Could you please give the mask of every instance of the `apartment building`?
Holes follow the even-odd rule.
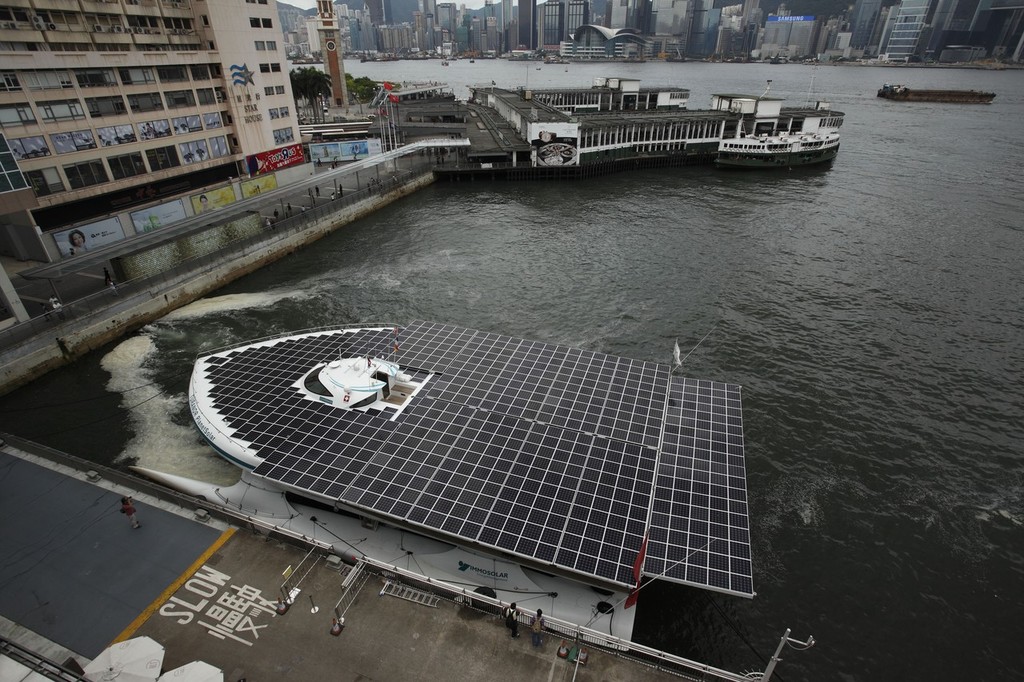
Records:
[[[77,251],[115,242],[209,209],[209,201],[233,202],[223,185],[233,178],[259,176],[303,161],[282,33],[274,0],[0,0],[0,130],[34,196],[33,206],[0,197],[0,253],[24,260],[50,261],[73,256]],[[197,196],[205,188],[217,190]]]

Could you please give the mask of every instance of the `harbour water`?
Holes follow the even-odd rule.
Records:
[[[203,445],[189,420],[185,391],[196,351],[281,332],[324,325],[427,319],[667,363],[676,338],[686,353],[711,332],[685,360],[684,374],[743,385],[756,599],[748,601],[657,582],[641,592],[636,640],[738,672],[762,668],[786,626],[819,642],[808,652],[787,651],[779,671],[783,680],[1016,680],[1023,675],[1024,467],[1024,281],[1021,177],[1024,173],[1024,71],[684,64],[539,65],[481,61],[348,64],[353,73],[379,79],[449,81],[461,97],[467,83],[588,85],[595,76],[637,76],[647,84],[690,88],[692,109],[708,106],[711,92],[761,92],[770,77],[773,93],[800,104],[812,92],[846,114],[842,149],[832,167],[773,173],[736,173],[701,167],[616,175],[583,183],[437,184],[183,310],[0,401],[2,428],[87,458],[227,481],[234,472]],[[906,104],[874,97],[883,81],[921,87],[974,88],[999,93],[992,105]]]

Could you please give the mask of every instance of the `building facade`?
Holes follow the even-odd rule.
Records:
[[[22,215],[4,215],[0,247],[14,257],[45,261],[73,255],[75,246],[52,235],[77,221],[99,221],[112,212],[153,203],[240,176],[255,175],[303,161],[281,29],[274,0],[194,2],[178,0],[124,0],[68,3],[49,0],[19,0],[16,7],[0,8],[0,60],[3,88],[0,92],[0,126],[21,169],[31,185],[39,205]],[[151,223],[96,229],[94,239],[98,245],[147,230]],[[185,203],[181,212],[191,214],[207,207]],[[28,231],[40,233],[34,243]]]

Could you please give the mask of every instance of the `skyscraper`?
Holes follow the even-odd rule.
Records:
[[[919,43],[925,24],[931,0],[902,0],[891,20],[892,25],[884,51],[888,59],[907,61],[919,53]]]
[[[851,32],[850,47],[858,49],[862,49],[868,46],[876,24],[878,20],[881,7],[881,0],[857,0],[850,22]]]

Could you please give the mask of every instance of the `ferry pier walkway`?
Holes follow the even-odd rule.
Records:
[[[667,653],[661,660],[589,646],[587,665],[576,665],[557,654],[567,634],[547,632],[541,647],[532,647],[527,617],[523,617],[518,640],[510,637],[493,604],[446,595],[409,582],[400,574],[374,568],[360,573],[321,552],[314,540],[284,536],[236,518],[198,508],[199,502],[126,475],[8,436],[0,450],[0,513],[5,520],[0,535],[0,554],[8,558],[0,568],[0,679],[24,679],[29,671],[59,670],[37,679],[78,680],[81,669],[111,643],[148,635],[165,646],[164,672],[198,660],[220,668],[229,682],[279,680],[577,680],[648,682],[684,679],[743,681],[742,677],[701,665],[702,671],[674,665]],[[142,528],[134,530],[119,510],[123,495],[133,496]],[[388,581],[403,580],[406,599],[382,593]],[[278,610],[278,599],[287,594],[291,604],[282,615]],[[333,617],[345,618],[341,633],[332,633]]]

